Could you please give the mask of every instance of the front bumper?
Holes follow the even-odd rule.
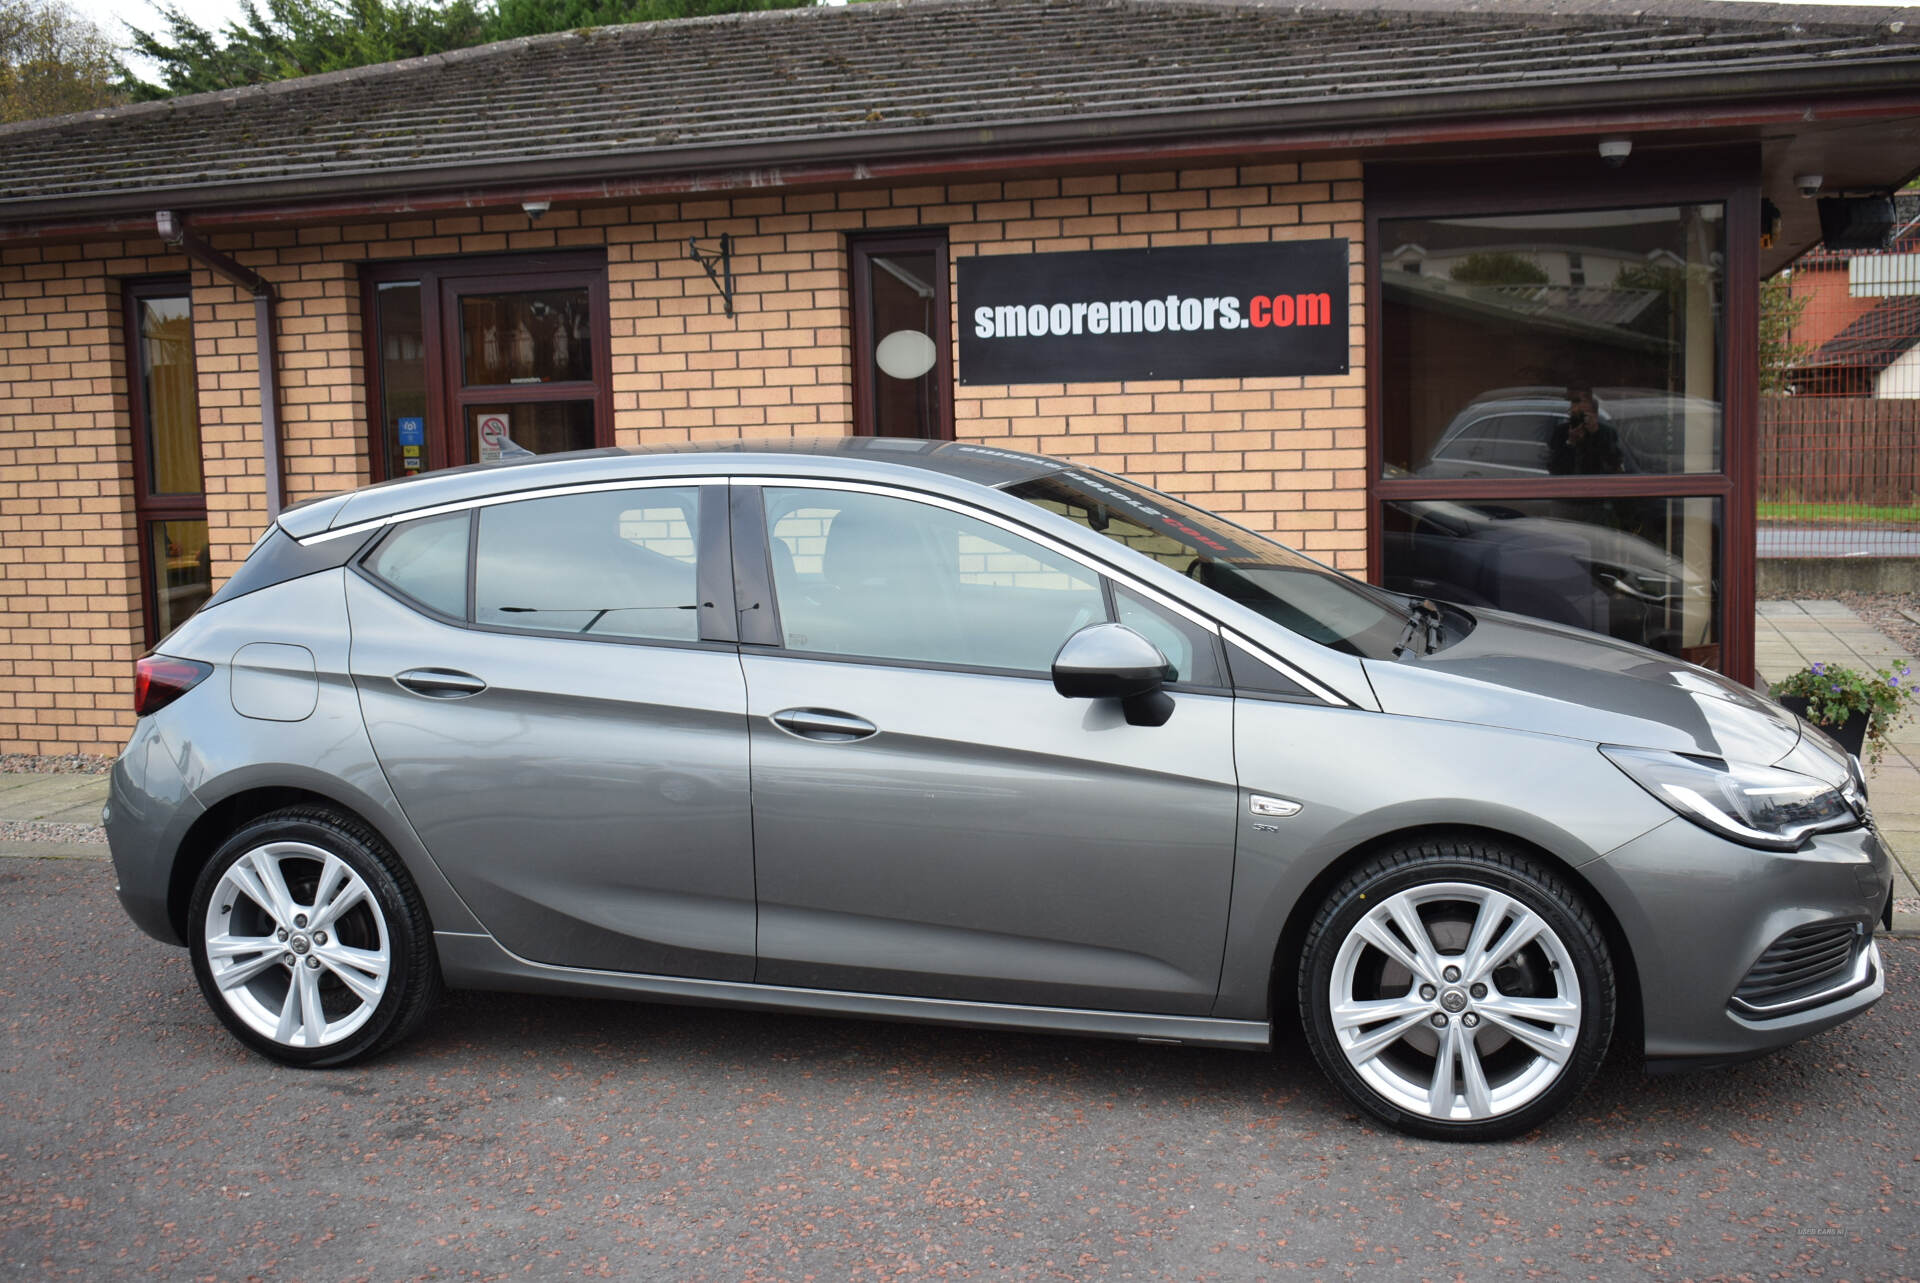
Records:
[[[1872,934],[1892,891],[1892,856],[1871,826],[1815,836],[1798,852],[1775,852],[1744,848],[1677,817],[1581,869],[1612,908],[1628,940],[1639,976],[1647,1057],[1651,1062],[1735,1060],[1763,1053],[1844,1022],[1869,1007],[1885,993],[1885,978]],[[1856,940],[1851,952],[1803,986],[1755,1002],[1755,983],[1795,941],[1825,931]]]

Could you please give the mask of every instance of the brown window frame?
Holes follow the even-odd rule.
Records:
[[[853,236],[847,238],[848,269],[852,300],[852,325],[849,350],[853,369],[854,435],[876,436],[874,381],[871,353],[873,348],[872,279],[871,256],[891,252],[931,252],[935,257],[933,316],[937,333],[932,336],[938,349],[936,391],[935,436],[926,439],[955,440],[953,371],[955,359],[951,291],[951,263],[948,228],[932,227]]]
[[[149,412],[139,310],[141,301],[154,298],[186,297],[191,309],[192,287],[191,276],[175,275],[123,281],[121,288],[123,336],[134,486],[133,497],[134,545],[139,566],[144,638],[148,649],[159,644],[158,591],[152,563],[151,531],[155,524],[173,521],[207,521],[204,441],[202,448],[201,490],[194,493],[155,494],[151,462],[153,426]]]
[[[1383,504],[1392,500],[1471,500],[1638,497],[1719,499],[1722,513],[1720,672],[1738,682],[1752,684],[1753,672],[1758,428],[1759,154],[1741,147],[1706,155],[1677,152],[1634,158],[1628,171],[1605,170],[1588,156],[1476,164],[1378,164],[1366,169],[1365,243],[1381,246],[1380,223],[1408,217],[1469,216],[1624,208],[1661,204],[1722,203],[1726,208],[1721,471],[1710,473],[1630,476],[1436,480],[1382,478],[1384,427],[1381,267],[1371,247],[1366,267],[1367,575],[1377,584],[1383,576]]]
[[[421,326],[426,346],[426,471],[465,464],[465,407],[501,401],[594,401],[596,448],[614,444],[609,297],[606,258],[601,251],[385,261],[364,265],[361,272],[363,352],[367,374],[365,411],[370,479],[376,481],[391,479],[386,464],[384,384],[379,348],[377,297],[381,284],[418,281],[421,291]],[[460,295],[585,287],[594,314],[591,334],[593,379],[549,384],[463,385],[455,303]]]

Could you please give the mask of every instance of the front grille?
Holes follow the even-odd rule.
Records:
[[[1781,936],[1758,959],[1734,993],[1735,1002],[1750,1009],[1770,1009],[1793,1004],[1842,983],[1851,975],[1865,936],[1859,924],[1830,922],[1805,925]]]

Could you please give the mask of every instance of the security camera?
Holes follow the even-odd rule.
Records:
[[[549,211],[551,202],[544,200],[530,200],[522,202],[521,208],[528,217],[536,220]]]
[[[1801,197],[1809,199],[1814,198],[1819,192],[1823,185],[1823,174],[1804,174],[1795,177],[1793,181]]]
[[[1632,140],[1623,138],[1602,139],[1598,144],[1598,152],[1603,161],[1611,167],[1617,168],[1623,165],[1632,151]]]

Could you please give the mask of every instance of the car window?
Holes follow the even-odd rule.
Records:
[[[1319,644],[1351,654],[1374,658],[1391,657],[1408,619],[1405,601],[1340,574],[1286,547],[1169,496],[1143,491],[1113,475],[1077,469],[1067,470],[1004,488],[1006,493],[1056,513],[1157,560],[1208,588]]]
[[[695,486],[577,494],[497,504],[481,509],[475,572],[475,620],[491,626],[605,637],[689,641],[698,637],[696,573],[699,492]]]
[[[1136,594],[1127,588],[1115,585],[1116,619],[1153,642],[1175,667],[1177,681],[1212,686],[1225,686],[1210,632]]]
[[[370,573],[408,597],[443,614],[464,620],[466,612],[469,515],[465,511],[404,523],[389,532],[363,564]]]
[[[1080,628],[1107,618],[1098,575],[1036,543],[983,521],[928,504],[885,496],[811,489],[768,488],[764,492],[771,566],[785,645],[792,650],[1045,673],[1065,639]]]

